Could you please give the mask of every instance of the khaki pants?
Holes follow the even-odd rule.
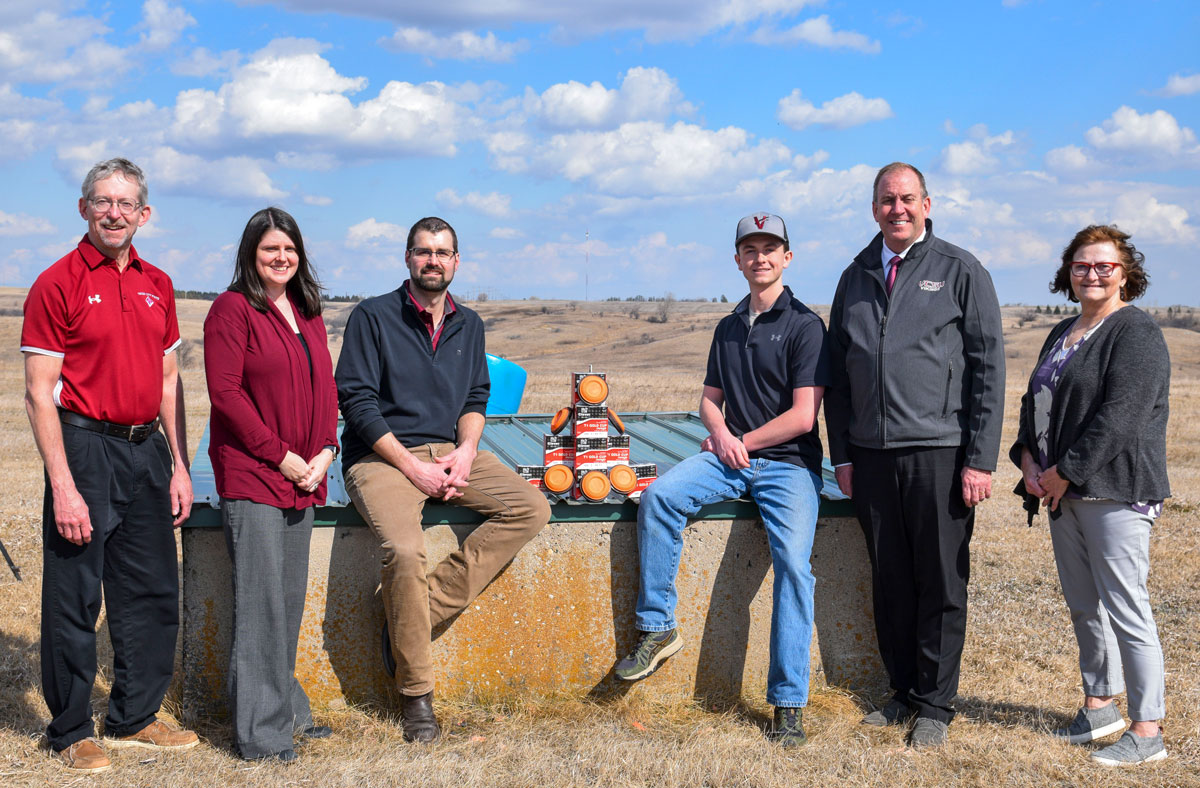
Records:
[[[372,452],[345,471],[346,489],[357,508],[382,545],[384,555],[381,569],[383,599],[397,668],[395,678],[398,691],[407,696],[422,695],[433,690],[431,630],[464,609],[547,523],[551,512],[544,495],[486,451],[479,452],[472,466],[468,486],[450,503],[462,505],[488,518],[467,537],[463,544],[428,573],[421,513],[427,498],[401,471]],[[430,461],[455,449],[452,443],[432,443],[409,449],[419,460]]]

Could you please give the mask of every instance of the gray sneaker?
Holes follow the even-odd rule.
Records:
[[[870,712],[862,718],[861,724],[879,727],[904,724],[915,715],[915,711],[908,705],[894,698],[881,709]]]
[[[662,662],[682,648],[684,642],[676,629],[663,632],[641,632],[633,651],[615,665],[614,672],[618,678],[628,681],[638,680],[655,672]]]
[[[909,746],[915,749],[921,749],[939,747],[946,743],[948,736],[948,724],[938,720],[924,717],[918,717],[909,736]]]
[[[1092,753],[1091,758],[1094,762],[1108,766],[1128,766],[1161,760],[1167,758],[1168,754],[1165,748],[1161,732],[1152,737],[1141,737],[1127,730],[1116,743]]]
[[[1119,731],[1125,728],[1125,723],[1114,701],[1104,706],[1096,709],[1079,708],[1076,716],[1067,728],[1060,728],[1052,731],[1052,735],[1073,744],[1083,744]]]

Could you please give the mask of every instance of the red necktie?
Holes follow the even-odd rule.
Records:
[[[902,261],[902,258],[898,255],[892,257],[889,262],[890,266],[886,280],[886,291],[890,297],[896,277],[898,268]]]

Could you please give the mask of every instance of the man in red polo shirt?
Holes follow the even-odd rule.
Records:
[[[130,241],[150,215],[144,174],[134,163],[118,158],[96,164],[84,179],[78,211],[89,227],[77,248],[40,274],[26,299],[20,349],[25,355],[26,407],[45,470],[41,651],[43,693],[52,716],[46,732],[50,747],[71,771],[92,773],[108,769],[111,763],[94,736],[90,697],[96,670],[95,628],[103,594],[114,653],[113,681],[105,723],[105,743],[114,748],[186,749],[199,741],[193,732],[170,728],[155,718],[172,677],[178,624],[178,583],[174,531],[189,516],[193,495],[188,470],[183,395],[174,352],[180,343],[171,278],[139,257]]]

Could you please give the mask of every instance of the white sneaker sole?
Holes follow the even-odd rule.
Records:
[[[1120,731],[1124,729],[1127,724],[1122,720],[1118,720],[1099,728],[1079,734],[1071,735],[1064,733],[1055,732],[1054,736],[1071,744],[1084,744]]]
[[[1132,766],[1164,760],[1168,757],[1168,753],[1165,749],[1151,755],[1140,761],[1124,761],[1101,757],[1097,754],[1091,755],[1091,760],[1099,764],[1107,766],[1124,767]]]
[[[636,674],[628,676],[618,676],[626,681],[636,681],[648,676],[657,670],[661,663],[671,656],[679,651],[683,646],[683,642],[682,637],[677,635],[674,640],[657,653],[645,670]]]

